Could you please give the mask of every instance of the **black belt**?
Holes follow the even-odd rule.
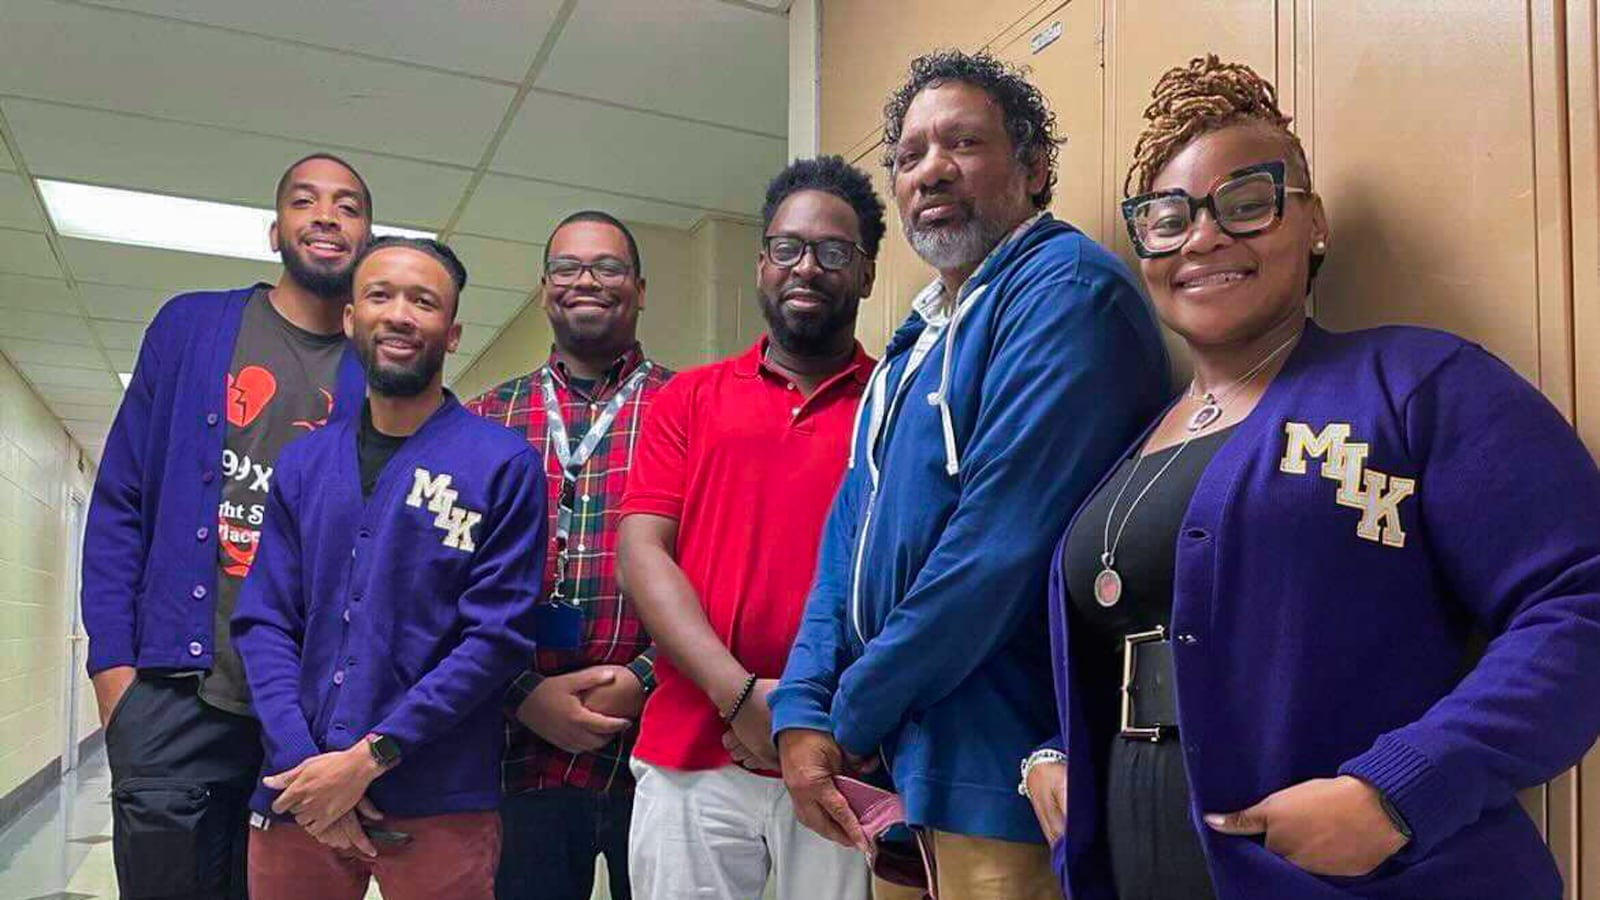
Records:
[[[1124,636],[1123,676],[1121,686],[1121,736],[1126,739],[1158,742],[1177,733],[1177,714],[1174,671],[1171,647],[1164,627],[1158,626],[1150,631]]]

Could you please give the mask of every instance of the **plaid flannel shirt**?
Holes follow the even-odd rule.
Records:
[[[654,649],[642,625],[621,594],[616,574],[616,506],[622,498],[633,449],[647,407],[673,373],[655,363],[641,386],[617,416],[579,475],[568,545],[568,599],[582,608],[584,637],[576,650],[538,649],[529,669],[515,681],[507,696],[507,710],[514,710],[542,678],[600,664],[626,665],[649,691],[654,685]],[[471,411],[522,434],[544,460],[549,492],[550,535],[542,591],[548,597],[556,578],[555,518],[563,480],[559,459],[547,444],[546,419],[540,384],[542,371],[550,371],[570,441],[581,442],[594,417],[632,372],[646,360],[637,344],[585,392],[570,383],[565,367],[553,354],[541,369],[502,384],[465,404]],[[552,745],[512,718],[507,724],[501,787],[506,795],[559,786],[571,786],[598,791],[633,788],[627,763],[637,729],[632,728],[598,751],[573,754]]]

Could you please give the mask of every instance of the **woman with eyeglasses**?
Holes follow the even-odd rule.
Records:
[[[1600,729],[1600,472],[1569,426],[1537,391],[1484,349],[1441,331],[1396,327],[1336,335],[1308,320],[1304,300],[1331,236],[1303,151],[1267,82],[1246,67],[1207,57],[1168,72],[1156,86],[1122,208],[1156,312],[1189,346],[1195,378],[1080,508],[1057,553],[1051,612],[1061,740],[1026,760],[1023,786],[1054,845],[1064,888],[1073,900],[1196,900],[1200,898],[1559,898],[1562,886],[1553,860],[1515,795],[1577,763]],[[1488,640],[1474,659],[1474,635]]]

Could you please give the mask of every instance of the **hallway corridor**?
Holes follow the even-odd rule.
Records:
[[[98,746],[27,812],[0,833],[0,900],[86,900],[117,897],[111,850],[110,779],[103,746]]]

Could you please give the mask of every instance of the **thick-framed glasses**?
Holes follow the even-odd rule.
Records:
[[[1140,258],[1156,258],[1177,252],[1190,236],[1200,209],[1208,210],[1221,231],[1235,238],[1244,238],[1267,231],[1282,219],[1286,194],[1311,194],[1310,189],[1285,186],[1286,166],[1280,159],[1239,169],[1229,174],[1204,197],[1196,198],[1179,188],[1149,193],[1123,200],[1122,210],[1135,251]]]
[[[783,235],[769,235],[763,238],[763,251],[770,262],[778,267],[789,268],[799,265],[808,249],[813,253],[817,264],[827,271],[837,271],[847,268],[858,253],[866,256],[866,250],[847,240],[831,239],[808,241],[798,237]]]
[[[599,284],[609,287],[616,287],[626,282],[633,272],[632,266],[625,262],[611,257],[603,257],[591,263],[586,263],[571,257],[559,257],[550,260],[545,267],[545,276],[550,283],[560,286],[569,286],[577,282],[587,270]]]

